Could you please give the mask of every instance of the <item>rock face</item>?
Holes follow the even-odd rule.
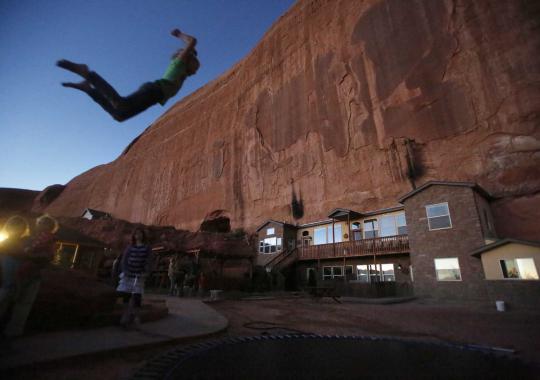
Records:
[[[396,198],[428,180],[472,181],[481,185],[498,200],[493,203],[499,235],[539,239],[538,229],[530,226],[540,218],[540,32],[540,1],[326,0],[307,0],[296,3],[268,32],[255,49],[228,72],[175,105],[142,134],[114,162],[94,168],[72,180],[47,210],[55,214],[77,216],[87,207],[108,211],[118,218],[149,224],[173,225],[180,228],[197,230],[206,216],[217,210],[230,216],[231,227],[252,230],[269,218],[291,222],[304,222],[322,219],[336,206],[365,211],[396,204]],[[528,212],[523,220],[512,205]]]
[[[38,194],[35,198],[33,202],[32,211],[37,212],[41,212],[60,195],[66,186],[58,184],[54,184],[56,185],[51,185],[47,187]]]
[[[38,191],[28,190],[23,189],[5,188],[0,188],[0,216],[5,216],[6,218],[14,214],[22,213],[26,213],[30,211],[32,207],[34,200],[39,193]]]

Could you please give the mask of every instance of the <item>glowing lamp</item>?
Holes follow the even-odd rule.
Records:
[[[7,233],[2,231],[1,233],[0,231],[0,243],[7,239],[8,238],[8,234]]]

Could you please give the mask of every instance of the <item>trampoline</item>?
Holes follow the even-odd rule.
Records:
[[[444,343],[429,343],[397,338],[306,335],[283,335],[281,336],[260,336],[226,339],[175,349],[150,361],[134,375],[132,379],[274,379],[290,378],[295,380],[312,379],[359,378],[434,378],[441,379],[472,378],[476,379],[509,378],[532,379],[532,369],[520,361],[490,350]]]

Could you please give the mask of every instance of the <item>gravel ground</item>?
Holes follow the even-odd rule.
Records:
[[[352,303],[339,304],[330,299],[315,300],[307,298],[284,298],[261,300],[227,300],[214,303],[210,305],[228,318],[230,323],[229,329],[216,338],[265,334],[283,334],[297,332],[336,335],[363,335],[394,336],[433,341],[442,341],[464,344],[475,344],[516,350],[516,356],[540,366],[540,312],[512,311],[502,313],[489,309],[452,304],[447,305],[433,304],[417,301],[399,304],[383,305]],[[63,362],[19,370],[13,379],[42,379],[113,380],[126,378],[147,359],[166,351],[179,344],[170,344],[154,348],[116,354],[112,356],[87,358],[83,360],[67,360]],[[196,343],[202,340],[194,340],[184,344]]]

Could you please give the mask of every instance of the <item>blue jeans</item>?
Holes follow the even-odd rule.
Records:
[[[87,94],[117,121],[123,121],[136,115],[142,112],[153,105],[158,103],[163,100],[164,95],[159,85],[154,82],[149,82],[145,83],[135,92],[125,97],[120,96],[114,88],[98,74],[92,71],[85,79],[92,85],[92,90],[84,90]]]

